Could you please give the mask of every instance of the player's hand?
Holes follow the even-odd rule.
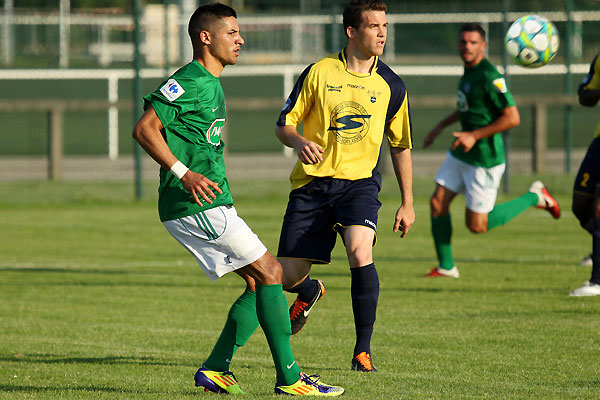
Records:
[[[473,147],[477,141],[477,140],[473,132],[453,132],[453,136],[457,138],[454,142],[452,146],[452,150],[454,150],[460,146],[462,146],[465,152],[469,152]]]
[[[401,205],[403,206],[399,207],[396,213],[394,226],[393,227],[393,232],[401,231],[401,238],[404,238],[414,223],[415,219],[415,215],[414,208],[411,206]]]
[[[434,141],[441,131],[441,129],[437,127],[436,127],[430,131],[425,138],[423,145],[423,148],[426,148],[430,146]]]
[[[323,158],[322,154],[325,150],[319,145],[311,141],[306,140],[296,147],[296,152],[301,162],[305,164],[316,164],[324,159]]]
[[[207,204],[212,204],[212,199],[216,199],[217,195],[213,192],[215,191],[221,195],[222,191],[218,185],[202,175],[189,170],[188,170],[186,174],[182,177],[181,182],[185,190],[191,194],[198,205],[202,206],[201,197]]]

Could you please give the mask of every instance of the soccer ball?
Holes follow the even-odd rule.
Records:
[[[508,30],[505,37],[505,46],[509,55],[516,64],[531,68],[535,68],[543,66],[552,60],[558,51],[559,43],[559,38],[557,30],[553,23],[537,15],[528,15],[520,18],[515,21]]]

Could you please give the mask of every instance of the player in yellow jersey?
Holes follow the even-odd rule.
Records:
[[[383,52],[387,36],[386,4],[379,0],[353,0],[344,8],[343,25],[349,42],[344,49],[307,67],[298,79],[277,121],[276,134],[283,144],[295,149],[298,159],[290,177],[292,188],[281,232],[278,254],[284,273],[284,289],[299,295],[289,311],[293,335],[302,328],[311,309],[325,292],[323,283],[308,276],[312,264],[328,264],[339,233],[345,246],[351,271],[351,293],[356,333],[356,340],[351,369],[367,372],[376,371],[371,360],[370,345],[379,293],[379,278],[373,262],[372,248],[375,243],[381,178],[378,168],[383,140],[387,139],[395,172],[402,196],[402,203],[396,213],[392,231],[402,231],[401,238],[407,234],[415,219],[412,191],[411,124],[408,98],[404,83],[379,57]],[[301,121],[305,122],[302,135],[296,130]]]
[[[582,162],[574,183],[572,211],[578,219],[582,227],[592,235],[592,252],[591,256],[592,266],[591,279],[581,287],[571,292],[570,296],[591,296],[600,295],[600,122],[599,120],[594,137]],[[587,107],[594,107],[600,99],[600,58],[597,54],[591,64],[589,72],[584,79],[578,90],[578,96],[580,104]]]

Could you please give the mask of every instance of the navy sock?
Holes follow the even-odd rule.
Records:
[[[379,278],[374,263],[358,268],[351,268],[351,286],[352,306],[354,315],[356,334],[356,344],[354,350],[354,357],[363,352],[370,353],[370,343],[373,330],[373,326],[376,319],[376,311],[379,294]]]
[[[597,284],[600,284],[600,218],[593,218],[593,229],[592,233],[593,247],[592,257],[593,263],[592,272],[590,282]]]
[[[306,302],[312,300],[317,293],[319,286],[317,280],[311,280],[309,275],[303,281],[287,291],[293,293],[297,293],[298,297],[301,301]]]

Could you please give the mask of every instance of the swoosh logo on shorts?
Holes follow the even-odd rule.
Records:
[[[287,369],[291,369],[292,367],[296,362],[295,360],[294,362],[289,365],[286,365]]]

